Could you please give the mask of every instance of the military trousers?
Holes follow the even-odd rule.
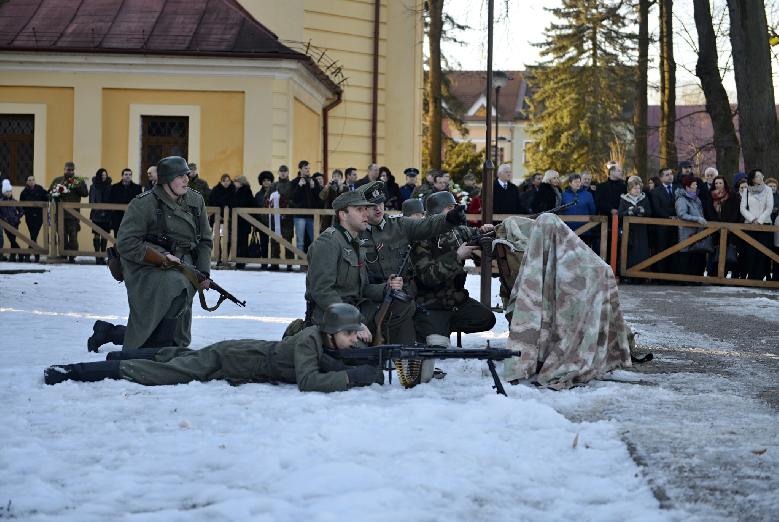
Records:
[[[430,310],[418,312],[414,318],[417,337],[423,342],[428,335],[441,335],[448,337],[452,332],[475,333],[489,330],[494,326],[496,321],[494,313],[488,308],[479,302],[471,298],[467,298],[465,302],[451,310]]]
[[[269,375],[266,353],[270,345],[277,344],[273,342],[249,340],[232,340],[216,343],[199,350],[176,347],[163,348],[155,355],[154,360],[141,359],[121,360],[120,365],[120,377],[144,385],[167,385],[187,383],[193,381],[227,380],[233,382],[267,382]]]
[[[78,250],[79,246],[78,241],[78,233],[80,229],[80,225],[78,219],[65,216],[64,221],[64,231],[65,235],[63,248],[70,250]]]
[[[388,312],[385,317],[382,328],[385,344],[413,344],[416,340],[416,335],[414,321],[414,314],[416,310],[416,306],[414,301],[402,302],[396,300],[391,304]],[[376,329],[375,318],[381,304],[373,301],[366,301],[359,307],[362,314],[365,318],[368,326],[374,336],[376,335]]]

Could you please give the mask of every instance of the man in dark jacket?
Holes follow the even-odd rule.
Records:
[[[39,207],[22,207],[24,213],[25,219],[30,235],[30,239],[36,242],[43,223],[43,209]],[[48,200],[48,195],[45,189],[41,186],[35,183],[35,177],[31,175],[27,177],[26,184],[20,195],[20,201],[35,201],[44,202]],[[29,262],[31,255],[24,255],[24,260]],[[35,261],[38,262],[40,258],[40,254],[35,254]]]
[[[199,178],[199,173],[197,163],[189,163],[188,166],[190,170],[189,179],[189,188],[195,189],[197,191],[203,196],[206,206],[210,205],[209,196],[210,198],[211,190],[207,182],[201,178]]]
[[[322,325],[309,327],[279,342],[248,339],[222,341],[198,350],[175,347],[156,349],[145,348],[129,351],[111,353],[107,361],[49,366],[43,373],[46,384],[52,385],[68,380],[92,382],[108,379],[124,379],[144,385],[171,385],[195,381],[226,380],[232,384],[278,382],[297,384],[299,391],[333,392],[384,382],[381,369],[372,365],[348,366],[333,354],[339,350],[346,350],[357,344],[357,334],[362,328],[359,310],[350,304],[339,303],[328,306]]]
[[[413,167],[409,167],[404,170],[404,174],[406,177],[406,182],[399,190],[400,194],[400,198],[399,200],[401,205],[406,200],[410,198],[416,187],[416,181],[419,174],[419,170]]]
[[[89,190],[89,203],[98,204],[109,203],[112,184],[112,181],[106,169],[100,168],[92,179],[92,184]],[[90,212],[90,220],[95,224],[107,231],[110,232],[111,228],[111,211],[102,209],[92,209]],[[107,240],[102,236],[93,230],[93,245],[96,252],[105,252],[107,247]],[[105,258],[100,256],[96,256],[96,264],[105,264]]]
[[[320,204],[319,193],[321,190],[311,175],[309,162],[305,160],[301,160],[298,165],[298,177],[292,182],[291,207],[301,209],[314,209],[319,208]],[[295,215],[293,220],[295,233],[296,245],[299,250],[306,252],[306,237],[308,237],[309,243],[314,240],[313,215]]]
[[[535,198],[540,188],[542,182],[543,176],[541,173],[534,173],[531,177],[522,182],[519,188],[519,212],[522,214],[531,214]]]
[[[356,189],[368,183],[376,181],[379,179],[379,167],[376,163],[371,163],[368,167],[367,171],[366,176],[362,178],[356,182]]]
[[[132,170],[126,167],[122,172],[121,177],[121,181],[111,186],[110,197],[110,202],[117,204],[128,204],[132,201],[134,197],[141,193],[141,187],[132,181]],[[118,210],[113,212],[112,219],[112,229],[115,237],[118,237],[120,225],[124,216],[124,211]]]
[[[610,216],[618,214],[618,209],[620,205],[620,197],[627,192],[626,184],[623,179],[623,173],[620,165],[611,165],[608,171],[608,180],[598,185],[598,189],[595,193],[595,198],[596,208],[599,215]]]
[[[653,217],[670,219],[676,217],[675,202],[675,193],[678,186],[673,183],[674,174],[672,168],[661,168],[659,172],[661,184],[653,189],[649,194]],[[655,245],[650,245],[655,254],[671,247],[678,242],[678,228],[670,226],[654,226]],[[674,256],[673,255],[658,261],[649,270],[664,273],[673,273],[675,268]]]
[[[502,164],[498,169],[493,188],[493,214],[520,214],[519,199],[519,193],[516,185],[511,182],[512,173],[510,164]]]

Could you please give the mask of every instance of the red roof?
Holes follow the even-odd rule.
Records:
[[[498,114],[501,120],[512,119],[526,119],[527,115],[522,112],[527,109],[526,101],[528,87],[523,71],[504,71],[510,78],[505,86],[500,91]],[[477,102],[480,97],[486,93],[486,71],[448,71],[444,73],[451,83],[450,93],[462,102],[465,113]],[[484,120],[484,116],[465,116],[464,121]],[[493,91],[492,103],[495,104],[495,95]]]
[[[254,18],[235,0],[8,0],[0,3],[0,51],[24,51],[163,54],[168,55],[196,55],[259,58],[283,58],[300,60],[334,92],[340,90],[313,62],[309,57],[282,44],[274,33]]]

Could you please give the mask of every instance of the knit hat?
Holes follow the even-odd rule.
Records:
[[[740,172],[736,174],[734,178],[734,186],[737,186],[739,182],[743,179],[746,179],[746,173],[742,172]]]
[[[2,182],[2,193],[10,192],[12,191],[12,187],[9,179],[3,179]]]

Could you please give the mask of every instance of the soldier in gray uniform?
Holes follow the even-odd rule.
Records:
[[[192,300],[197,290],[186,276],[177,270],[167,270],[151,261],[147,254],[150,249],[165,254],[167,262],[181,262],[195,266],[202,273],[209,275],[212,244],[212,232],[208,221],[203,197],[196,191],[188,188],[189,167],[183,157],[164,157],[157,165],[158,183],[152,190],[142,193],[131,201],[121,223],[116,247],[119,254],[127,292],[130,311],[127,327],[98,321],[94,324],[92,337],[88,340],[88,350],[97,352],[100,345],[110,342],[131,349],[143,347],[189,346],[191,339]],[[201,285],[206,290],[210,282],[207,278]]]
[[[51,366],[44,371],[44,381],[50,385],[69,380],[92,382],[107,379],[123,379],[146,385],[162,385],[179,384],[194,381],[226,380],[232,384],[272,382],[296,384],[300,391],[332,392],[383,382],[383,374],[379,368],[369,365],[347,367],[341,360],[330,355],[330,350],[346,350],[357,344],[357,333],[362,327],[359,309],[347,304],[332,304],[325,312],[321,326],[313,326],[281,341],[266,341],[249,339],[221,341],[196,351],[180,347],[150,348],[109,353],[107,361]]]
[[[421,199],[408,199],[402,203],[402,213],[403,217],[415,219],[420,219],[425,216],[424,203]]]
[[[358,189],[363,192],[367,201],[373,205],[368,212],[368,228],[359,235],[366,250],[366,257],[369,282],[374,283],[384,282],[398,273],[404,258],[409,252],[411,242],[431,238],[450,230],[454,225],[447,220],[447,216],[442,214],[419,220],[402,217],[385,218],[384,204],[387,199],[383,182],[377,181],[366,184]],[[407,270],[403,290],[410,300],[406,306],[416,309],[416,305],[413,301],[416,294],[410,261]],[[412,343],[416,341],[416,331],[412,328],[398,332],[398,338],[385,337],[386,343]]]
[[[494,229],[494,225],[488,224],[478,229],[465,226],[460,226],[437,236],[414,244],[411,253],[418,290],[417,302],[428,310],[429,314],[418,314],[416,324],[418,335],[425,338],[427,344],[449,346],[450,332],[459,331],[470,333],[489,330],[495,325],[495,317],[491,310],[479,302],[471,298],[464,286],[466,277],[464,263],[478,247],[468,245],[469,240],[476,238],[480,232],[488,232]],[[450,212],[450,208],[456,208],[456,201],[450,192],[443,191],[430,195],[425,202],[428,216]]]

